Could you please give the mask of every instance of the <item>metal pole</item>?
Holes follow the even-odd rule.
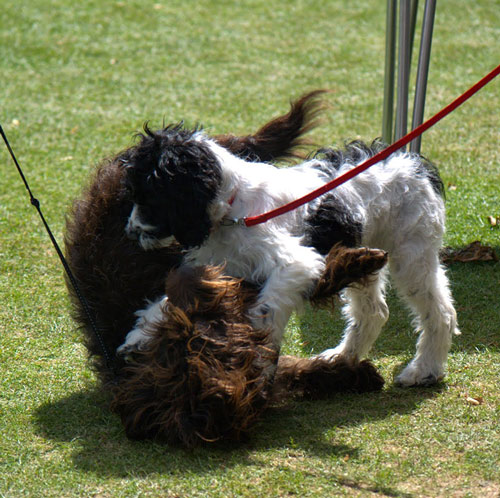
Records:
[[[416,25],[418,8],[418,4],[419,4],[418,0],[411,0],[410,13],[410,49],[409,64],[411,68],[411,64],[416,29]]]
[[[412,129],[414,129],[423,122],[424,111],[430,59],[436,4],[436,0],[426,0],[422,28],[422,33],[419,58],[415,91],[415,95],[413,112]],[[421,143],[421,135],[410,143],[410,152],[420,153]]]
[[[394,87],[395,65],[396,37],[396,0],[387,0],[386,31],[385,64],[384,93],[382,133],[382,139],[384,143],[389,144],[392,142],[393,110],[394,110]]]
[[[399,15],[400,27],[399,36],[398,85],[396,113],[395,135],[394,138],[395,141],[401,138],[405,135],[407,130],[408,111],[409,77],[410,67],[409,65],[411,40],[410,25],[410,0],[400,0],[400,11]]]

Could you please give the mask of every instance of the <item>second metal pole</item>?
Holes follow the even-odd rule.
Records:
[[[399,25],[399,46],[398,69],[397,95],[396,119],[394,141],[396,141],[404,136],[407,130],[408,112],[409,81],[410,65],[411,34],[410,25],[411,12],[410,5],[410,0],[400,0]]]
[[[415,91],[415,95],[413,113],[412,129],[414,129],[423,122],[426,93],[428,77],[432,39],[436,5],[436,0],[426,0],[422,28],[422,33],[419,58]],[[421,135],[410,143],[410,152],[420,153],[421,143]]]

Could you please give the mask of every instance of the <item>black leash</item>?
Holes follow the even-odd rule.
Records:
[[[92,329],[99,343],[108,369],[116,376],[117,372],[111,357],[110,352],[105,343],[94,316],[86,299],[81,291],[76,279],[67,262],[42,212],[39,200],[35,198],[30,188],[26,178],[19,164],[7,138],[1,125],[0,126],[0,133],[6,145],[12,159],[21,177],[30,198],[30,202],[36,209],[55,249],[63,266],[78,299],[83,307]]]

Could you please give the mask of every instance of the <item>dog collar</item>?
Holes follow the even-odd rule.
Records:
[[[245,225],[244,220],[243,218],[237,218],[223,217],[221,221],[220,222],[220,226],[227,226],[225,227],[238,225],[243,226]],[[237,189],[235,189],[230,197],[227,202],[229,206],[232,206],[235,200],[237,193]]]

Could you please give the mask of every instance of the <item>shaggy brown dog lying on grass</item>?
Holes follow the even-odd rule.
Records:
[[[294,396],[320,398],[344,391],[364,392],[381,389],[384,381],[369,361],[352,364],[342,361],[330,361],[282,356],[273,347],[268,330],[253,330],[246,312],[254,301],[258,290],[239,280],[225,276],[222,268],[208,267],[191,268],[179,267],[183,256],[176,245],[162,249],[145,251],[123,234],[131,205],[130,194],[123,185],[124,168],[119,156],[100,166],[90,186],[76,203],[67,225],[66,250],[68,260],[100,328],[106,347],[114,352],[136,321],[135,311],[143,307],[145,302],[165,293],[168,297],[168,306],[161,321],[151,324],[151,340],[146,351],[137,352],[127,364],[121,357],[114,358],[116,377],[104,360],[103,353],[80,302],[75,298],[73,289],[68,286],[73,300],[75,318],[84,332],[87,347],[103,385],[112,395],[111,408],[120,415],[128,436],[135,439],[156,438],[169,442],[192,446],[199,442],[230,438],[238,439],[249,430],[270,403]],[[261,160],[270,160],[293,155],[302,134],[310,128],[319,107],[315,92],[293,103],[289,113],[270,122],[253,135],[243,137],[225,136],[217,137],[221,144],[235,153]],[[383,251],[334,247],[328,256],[326,270],[310,299],[313,304],[323,304],[329,301],[343,288],[354,283],[360,285],[387,262]]]

